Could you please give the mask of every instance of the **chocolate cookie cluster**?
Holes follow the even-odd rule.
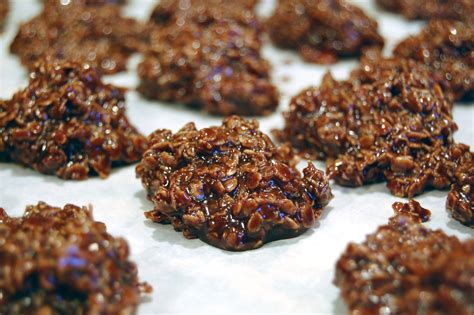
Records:
[[[415,223],[423,223],[429,221],[431,216],[431,211],[422,207],[418,201],[411,199],[407,203],[400,202],[396,202],[392,205],[395,215],[390,218],[389,221],[390,224],[398,224],[399,217],[403,216]]]
[[[155,9],[150,20],[158,26],[151,33],[151,45],[137,71],[141,80],[138,90],[146,97],[168,102],[177,102],[200,108],[209,113],[223,115],[237,114],[246,115],[265,115],[274,111],[278,105],[279,97],[277,90],[270,81],[270,64],[261,57],[260,27],[251,8],[256,1],[240,2],[224,0],[202,1],[198,0],[185,2],[176,0],[162,2]]]
[[[92,175],[107,177],[113,166],[132,163],[138,161],[146,147],[146,140],[129,122],[125,114],[125,105],[124,90],[102,82],[97,72],[87,65],[66,62],[62,63],[43,63],[37,64],[35,71],[31,73],[28,87],[18,92],[9,101],[0,101],[0,160],[12,161],[32,168],[42,173],[55,175],[64,179],[85,179]]]
[[[223,120],[222,126],[197,130],[193,123],[188,124],[175,134],[168,130],[157,130],[148,137],[149,146],[136,170],[155,209],[146,213],[146,217],[157,223],[171,223],[176,231],[182,231],[186,238],[198,238],[210,244],[224,249],[238,251],[257,248],[270,241],[297,236],[313,226],[332,196],[326,177],[310,163],[303,171],[303,177],[295,168],[295,157],[288,146],[276,147],[267,136],[258,130],[258,124],[255,120],[247,121],[235,115]]]
[[[62,60],[86,63],[93,67],[100,69],[103,73],[110,74],[125,70],[128,57],[134,52],[144,49],[147,37],[144,26],[133,19],[121,16],[119,5],[87,5],[80,1],[70,1],[65,4],[59,1],[54,0],[45,2],[43,10],[40,14],[29,21],[21,25],[17,34],[10,47],[10,51],[20,57],[22,63],[32,70],[36,61],[47,59],[51,61]]]
[[[373,182],[388,181],[388,187],[394,195],[411,197],[431,188],[441,189],[448,188],[453,181],[454,173],[460,158],[469,148],[463,145],[454,145],[453,134],[458,128],[453,121],[451,111],[452,104],[443,91],[446,87],[442,81],[435,80],[425,66],[410,60],[396,58],[390,59],[365,59],[359,68],[353,71],[348,81],[336,81],[328,73],[319,88],[310,88],[302,92],[291,101],[289,112],[285,114],[286,126],[279,136],[283,141],[287,141],[303,153],[313,157],[326,158],[328,175],[341,185],[350,186],[359,186]]]
[[[445,80],[449,85],[449,91],[455,100],[462,99],[470,100],[474,98],[474,59],[473,55],[474,47],[474,23],[464,23],[459,21],[433,20],[428,25],[419,35],[412,36],[399,43],[394,50],[394,55],[403,58],[410,58],[418,61],[426,65],[438,76],[440,80]]]
[[[337,262],[335,284],[341,289],[341,294],[351,313],[364,314],[470,314],[474,311],[474,301],[472,293],[474,289],[474,259],[474,239],[462,242],[455,237],[449,236],[440,230],[430,230],[412,221],[408,217],[401,215],[390,224],[379,227],[375,233],[368,235],[365,241],[360,244],[350,243]]]
[[[0,313],[5,314],[134,314],[140,301],[140,293],[152,291],[148,284],[139,282],[135,264],[129,260],[129,247],[123,238],[115,238],[108,233],[104,224],[93,220],[91,209],[68,204],[62,209],[41,202],[34,206],[27,207],[23,217],[15,218],[10,217],[0,207],[0,255],[1,259],[0,274]]]
[[[334,63],[341,57],[359,56],[363,50],[370,48],[382,49],[384,41],[377,31],[377,22],[369,17],[359,8],[344,1],[336,0],[313,1],[309,0],[279,0],[275,12],[269,20],[267,26],[270,37],[275,44],[284,48],[297,49],[306,61],[324,64]]]

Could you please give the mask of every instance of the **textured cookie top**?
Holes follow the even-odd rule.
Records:
[[[402,215],[388,225],[380,226],[375,233],[368,235],[365,241],[360,244],[350,243],[337,262],[335,284],[340,288],[342,296],[352,314],[470,314],[474,311],[474,301],[472,293],[474,289],[474,261],[471,257],[474,253],[474,238],[461,243],[456,237],[448,236],[440,230],[430,230]]]
[[[458,166],[455,171],[453,184],[448,195],[447,204],[448,211],[451,212],[453,218],[467,226],[474,227],[474,153],[469,151],[469,147],[459,159]]]
[[[139,65],[138,70],[141,81],[138,90],[147,97],[170,102],[178,102],[200,107],[205,111],[213,114],[224,115],[236,114],[247,115],[266,115],[272,113],[278,105],[279,99],[278,93],[270,78],[270,64],[260,56],[261,43],[254,29],[242,26],[234,21],[223,21],[203,27],[195,23],[187,23],[177,30],[175,26],[166,27],[152,33],[150,49],[143,62]]]
[[[183,232],[186,237],[191,238],[197,237],[215,246],[230,250],[245,250],[259,247],[269,241],[296,236],[302,233],[313,225],[332,196],[327,180],[322,172],[318,170],[311,164],[303,171],[304,177],[294,168],[295,162],[293,153],[287,146],[276,147],[267,136],[258,130],[258,123],[233,116],[224,120],[222,126],[197,130],[191,122],[175,134],[168,130],[158,130],[149,136],[149,147],[137,169],[137,175],[141,178],[150,200],[154,202],[155,209],[147,213],[147,217],[156,222],[172,223],[175,229]]]
[[[336,62],[339,57],[357,56],[361,54],[363,50],[370,48],[382,48],[384,44],[383,38],[377,32],[377,22],[369,17],[359,8],[344,1],[336,0],[313,1],[309,0],[279,0],[274,13],[268,21],[267,28],[271,38],[275,44],[282,47],[298,49],[306,61],[325,64]]]
[[[272,113],[278,105],[279,97],[277,90],[271,82],[269,64],[261,55],[260,29],[255,14],[250,10],[251,4],[222,0],[214,1],[164,1],[156,7],[151,19],[157,26],[151,31],[150,45],[143,61],[138,67],[138,73],[141,80],[138,89],[146,97],[163,101],[184,103],[194,107],[198,107],[209,113],[226,116],[231,114],[248,115],[266,115]]]
[[[418,194],[431,187],[444,188],[449,186],[456,156],[465,148],[447,149],[453,142],[453,133],[458,129],[452,118],[451,110],[452,104],[444,93],[442,83],[432,78],[432,74],[422,65],[410,60],[396,59],[368,59],[363,61],[360,67],[352,72],[349,81],[336,81],[330,75],[326,75],[320,87],[305,90],[291,100],[290,109],[285,115],[286,125],[279,137],[284,141],[288,141],[299,150],[311,156],[328,159],[328,174],[340,184],[351,186],[358,186],[377,181],[388,180],[392,193],[402,196],[412,196]]]
[[[23,64],[27,66],[30,70],[34,68],[35,62],[42,59],[75,61],[88,64],[99,69],[104,73],[110,74],[125,70],[128,57],[134,52],[144,49],[147,36],[145,27],[133,19],[121,16],[119,5],[106,5],[94,6],[86,5],[80,1],[72,1],[65,5],[58,1],[47,1],[41,13],[29,21],[21,25],[17,34],[10,47],[10,51],[19,56]]]
[[[467,100],[474,98],[474,23],[465,23],[457,21],[448,21],[436,20],[430,22],[426,28],[422,30],[420,34],[408,38],[399,43],[394,50],[394,55],[405,58],[412,58],[425,64],[441,79],[445,80],[449,85],[449,91],[455,99],[465,98]]]
[[[108,234],[103,223],[94,221],[90,209],[68,204],[62,209],[41,202],[34,206],[27,207],[24,216],[19,218],[11,218],[0,207],[0,255],[2,262],[0,269],[0,314],[125,314],[134,314],[139,303],[141,292],[149,292],[151,287],[138,281],[136,265],[128,260],[129,250],[126,241],[121,238],[115,238]]]
[[[0,102],[0,158],[13,161],[30,167],[45,174],[53,174],[65,179],[85,179],[89,176],[97,174],[102,177],[107,177],[113,165],[132,163],[139,159],[146,146],[145,139],[129,122],[125,114],[124,90],[102,82],[96,71],[88,66],[74,63],[42,63],[37,65],[35,71],[31,73],[28,87],[16,93],[11,100]]]

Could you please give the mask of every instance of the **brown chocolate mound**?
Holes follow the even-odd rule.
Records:
[[[0,251],[1,262],[0,273],[0,314],[134,314],[139,303],[141,293],[150,292],[152,288],[147,284],[138,281],[136,264],[128,260],[129,250],[126,240],[109,235],[104,224],[93,220],[91,209],[70,204],[65,205],[63,209],[50,206],[40,201],[36,206],[28,206],[23,217],[17,218],[9,217],[4,210],[0,208]]]
[[[409,19],[422,19],[426,20],[433,19],[444,19],[465,20],[472,19],[474,12],[474,2],[471,0],[427,0],[423,1],[411,0],[377,0],[377,3],[382,7],[390,11],[399,13]]]
[[[0,32],[3,31],[6,21],[8,13],[10,8],[9,4],[9,0],[0,0]]]
[[[144,48],[144,44],[146,37],[145,27],[133,19],[124,17],[120,14],[121,6],[113,5],[87,6],[79,1],[72,1],[66,5],[61,5],[60,1],[47,1],[42,12],[31,20],[21,25],[17,34],[10,47],[10,51],[20,57],[22,63],[32,70],[36,61],[43,59],[49,59],[53,61],[57,59],[86,63],[93,67],[100,69],[103,73],[110,74],[125,70],[128,57],[133,53]]]
[[[324,64],[335,63],[341,57],[359,56],[363,50],[370,48],[382,49],[384,41],[377,31],[377,22],[369,17],[359,8],[340,0],[325,0],[321,1],[303,0],[279,0],[275,11],[268,22],[267,29],[272,40],[278,47],[298,49],[305,61]]]
[[[146,217],[157,223],[171,223],[176,231],[182,231],[186,238],[198,238],[214,246],[228,250],[239,251],[257,248],[270,241],[298,236],[313,226],[332,196],[326,177],[310,163],[303,171],[303,177],[295,168],[296,159],[288,146],[276,147],[268,137],[260,131],[256,120],[247,121],[237,116],[231,116],[223,121],[222,126],[197,130],[193,123],[188,124],[175,134],[168,130],[158,130],[149,136],[149,146],[136,170],[147,192],[149,198],[155,205],[155,209],[146,213]]]
[[[454,218],[466,226],[474,227],[474,153],[467,151],[459,158],[460,161],[455,171],[455,178],[447,199],[447,208]]]
[[[350,243],[336,264],[335,284],[340,288],[342,296],[352,314],[474,314],[474,281],[474,259],[474,238],[461,242],[456,237],[448,236],[440,230],[430,230],[404,216],[399,216],[397,221],[382,226],[374,233],[369,235],[362,244]]]
[[[338,184],[348,186],[357,186],[386,180],[392,193],[398,196],[413,196],[421,193],[430,188],[443,189],[450,186],[458,158],[468,147],[463,145],[454,145],[452,135],[458,129],[452,118],[451,109],[452,105],[439,83],[433,79],[426,67],[411,60],[395,59],[368,59],[363,61],[360,67],[351,73],[350,79],[346,81],[335,81],[328,73],[319,88],[311,88],[303,91],[291,101],[290,110],[285,115],[286,124],[284,129],[279,135],[281,140],[290,142],[295,148],[312,157],[328,158],[327,170],[329,177],[334,178]]]
[[[396,202],[392,205],[395,215],[389,219],[389,223],[394,224],[398,221],[400,216],[404,216],[416,223],[423,223],[429,221],[431,215],[431,211],[422,207],[419,202],[418,202],[410,198],[409,202],[405,203],[400,202]]]
[[[404,58],[411,58],[423,63],[442,79],[446,80],[449,84],[450,91],[453,95],[454,99],[474,99],[474,59],[473,55],[474,47],[474,23],[466,23],[454,21],[442,21],[436,20],[430,22],[426,28],[418,35],[410,37],[398,44],[394,51],[394,55]]]
[[[107,177],[113,166],[132,163],[139,160],[146,147],[146,140],[129,122],[125,114],[124,90],[108,84],[103,84],[99,75],[87,65],[81,65],[73,63],[40,63],[31,75],[28,87],[16,93],[10,101],[0,101],[0,160],[9,160],[32,168],[44,174],[54,174],[63,179],[85,179],[89,176],[97,174],[102,177]]]
[[[177,6],[178,1],[167,1],[156,8],[151,19],[159,25],[151,35],[151,46],[138,68],[138,73],[141,80],[138,90],[146,97],[168,102],[178,102],[201,108],[207,112],[220,115],[240,114],[245,115],[268,115],[278,107],[279,95],[270,78],[270,64],[260,55],[261,43],[259,38],[260,30],[254,13],[243,4],[239,5],[225,0],[210,1],[192,1],[189,7]],[[209,5],[214,2],[223,4],[215,7]]]

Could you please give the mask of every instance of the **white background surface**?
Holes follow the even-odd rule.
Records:
[[[143,212],[152,208],[152,204],[147,201],[139,180],[135,178],[134,165],[117,169],[105,180],[95,178],[80,182],[64,181],[52,176],[46,176],[13,164],[0,164],[0,204],[10,215],[21,215],[26,205],[42,200],[56,206],[72,203],[79,205],[93,204],[95,218],[106,223],[109,231],[116,236],[123,236],[128,240],[131,250],[131,259],[137,263],[141,280],[148,281],[154,288],[153,294],[144,300],[139,309],[139,314],[171,313],[268,313],[288,312],[320,314],[342,314],[347,311],[338,296],[338,289],[332,284],[335,262],[350,241],[362,241],[365,235],[374,231],[378,225],[386,223],[392,213],[391,204],[401,199],[391,196],[384,183],[355,189],[333,185],[334,198],[315,228],[298,238],[270,243],[257,250],[238,253],[227,252],[210,246],[198,240],[188,240],[169,226],[154,224],[145,220]],[[318,85],[324,72],[329,69],[339,78],[344,78],[356,64],[355,60],[341,62],[330,67],[304,64],[296,53],[278,50],[267,43],[263,53],[274,66],[273,79],[283,95],[278,113],[259,119],[263,132],[282,127],[283,121],[280,112],[286,109],[290,97],[309,85]],[[134,69],[141,57],[137,56],[131,60],[129,72],[106,78],[106,80],[133,88],[127,95],[129,118],[146,135],[158,128],[169,128],[175,131],[189,121],[195,121],[199,127],[220,123],[221,119],[188,109],[179,105],[145,101],[133,89],[138,82]],[[9,98],[18,89],[26,85],[26,72],[16,57],[8,54],[8,46],[16,32],[19,22],[27,20],[39,11],[39,1],[13,0],[7,29],[0,37],[0,97]],[[387,42],[386,51],[390,52],[394,44],[409,34],[417,33],[423,23],[407,21],[395,15],[378,11],[371,1],[356,1],[371,16],[378,18],[380,30]],[[463,239],[474,235],[472,230],[451,219],[445,209],[446,191],[432,191],[417,198],[423,206],[432,210],[432,220],[425,225],[434,228],[440,228]],[[474,104],[457,104],[454,110],[454,117],[460,128],[455,138],[474,147]],[[147,0],[130,0],[131,4],[125,8],[128,15],[146,18],[155,2]],[[262,3],[260,10],[265,16],[270,13],[274,1],[269,0]],[[324,169],[324,163],[318,162],[317,166]]]

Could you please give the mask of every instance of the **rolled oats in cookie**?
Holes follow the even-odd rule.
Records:
[[[328,176],[341,185],[350,186],[359,186],[375,182],[386,181],[388,187],[394,195],[411,197],[432,188],[444,189],[450,186],[457,163],[457,157],[465,148],[461,145],[454,145],[453,133],[458,129],[451,116],[452,103],[444,92],[446,88],[444,82],[435,80],[425,66],[414,61],[396,58],[392,59],[365,59],[360,67],[352,72],[349,81],[336,81],[328,73],[319,88],[314,87],[303,91],[291,100],[290,109],[285,115],[286,126],[279,134],[280,139],[290,143],[302,153],[312,157],[327,159]]]
[[[270,65],[261,55],[260,27],[254,13],[245,2],[240,4],[225,0],[214,1],[167,1],[157,6],[152,15],[152,21],[158,26],[151,32],[150,39],[151,43],[142,63],[138,67],[138,74],[140,78],[139,92],[149,98],[169,102],[177,102],[200,108],[209,113],[220,115],[240,114],[245,115],[266,115],[275,111],[279,101],[279,95],[270,78]]]
[[[0,208],[0,255],[1,259],[0,272],[0,314],[134,314],[140,301],[141,294],[152,291],[148,284],[139,282],[136,265],[129,260],[129,249],[126,241],[121,238],[116,238],[108,234],[104,224],[93,220],[91,209],[68,204],[61,208],[51,206],[40,201],[36,206],[28,206],[23,217],[16,218],[8,216],[4,210]]]
[[[454,180],[447,198],[447,208],[454,219],[467,226],[474,227],[474,153],[470,151],[467,147],[459,157],[459,162],[454,174]]]
[[[321,1],[303,0],[279,0],[275,11],[267,23],[267,28],[271,39],[278,47],[297,49],[305,61],[323,64],[335,63],[341,57],[359,56],[365,49],[372,48],[381,49],[384,45],[384,41],[377,31],[377,22],[366,15],[361,9],[342,0],[325,0]]]
[[[398,44],[394,50],[394,55],[403,58],[410,58],[416,60],[425,64],[438,76],[449,84],[449,90],[455,100],[463,98],[467,100],[474,99],[474,23],[465,23],[458,21],[450,21],[434,20],[429,22],[428,26],[417,35],[409,37]]]
[[[399,13],[409,19],[423,19],[425,20],[434,19],[467,20],[472,19],[474,12],[474,2],[471,0],[427,0],[423,1],[411,0],[377,0],[377,3],[383,8],[390,11]]]
[[[336,264],[336,274],[334,283],[340,288],[341,295],[348,307],[351,314],[472,314],[474,310],[474,284],[472,280],[474,276],[474,238],[462,242],[456,237],[447,235],[440,230],[430,230],[401,214],[389,224],[379,227],[375,233],[369,235],[362,244],[350,243]]]
[[[31,73],[28,87],[14,94],[11,100],[0,101],[0,160],[9,161],[30,167],[43,174],[53,174],[64,179],[85,179],[93,175],[107,177],[113,166],[133,163],[139,160],[146,147],[146,139],[130,123],[125,113],[125,105],[124,90],[109,84],[104,84],[96,71],[88,66],[69,62],[59,63],[38,63],[36,69]]]
[[[53,0],[46,2],[41,13],[27,22],[20,25],[19,30],[10,47],[10,51],[20,57],[22,63],[31,70],[37,61],[43,59],[56,60],[56,59],[86,63],[93,67],[100,69],[103,73],[112,74],[125,70],[128,57],[135,52],[144,49],[147,35],[145,26],[131,18],[121,16],[120,6],[112,5],[89,6],[79,1],[62,2]]]
[[[176,231],[182,231],[186,238],[198,238],[207,243],[226,250],[239,251],[257,248],[268,242],[298,236],[313,226],[332,197],[331,191],[324,173],[316,169],[310,162],[303,172],[303,176],[295,169],[296,160],[289,146],[276,147],[268,137],[260,131],[257,121],[253,120],[248,121],[236,116],[225,118],[222,125],[198,130],[193,123],[189,123],[175,134],[168,130],[157,130],[148,137],[149,146],[136,170],[155,208],[146,213],[146,217],[157,223],[171,223]]]
[[[433,150],[425,150],[428,152],[413,156],[412,160],[416,162],[413,168],[404,167],[405,161],[401,158],[391,162],[390,169],[385,170],[385,175],[387,179],[387,186],[394,195],[411,197],[420,194],[429,189],[437,189],[441,190],[448,189],[455,180],[455,172],[462,160],[462,156],[469,151],[469,146],[462,144],[453,143],[446,147],[440,146]]]

